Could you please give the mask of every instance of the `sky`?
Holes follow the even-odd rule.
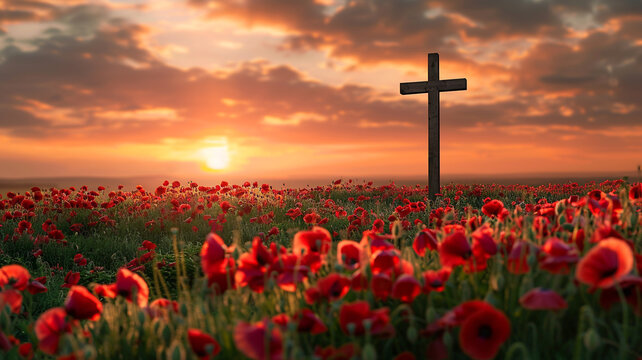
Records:
[[[130,177],[156,175],[195,177],[205,175],[234,178],[419,176],[427,173],[427,95],[400,96],[398,83],[427,80],[427,52],[440,53],[440,79],[467,77],[468,91],[441,93],[441,174],[524,174],[622,171],[635,169],[642,161],[642,1],[638,0],[394,0],[99,0],[0,0],[0,178],[76,176]]]

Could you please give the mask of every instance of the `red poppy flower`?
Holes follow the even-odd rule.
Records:
[[[391,279],[389,275],[385,273],[378,273],[372,275],[371,284],[371,290],[373,294],[377,299],[384,300],[388,298],[392,290],[392,286],[393,284]]]
[[[407,303],[411,303],[421,292],[421,287],[418,281],[411,275],[403,274],[397,278],[393,285],[392,290],[392,297],[400,300]]]
[[[332,273],[318,280],[317,285],[316,285],[319,290],[319,294],[321,297],[330,301],[335,301],[344,297],[348,292],[350,288],[350,279],[345,276],[336,273]]]
[[[415,270],[414,272],[414,267],[411,262],[401,259],[396,265],[393,269],[392,275],[395,277],[405,274],[412,275],[414,276]]]
[[[323,260],[321,255],[318,253],[314,253],[310,252],[305,254],[301,256],[301,264],[309,268],[309,270],[313,273],[317,273],[320,269],[322,265]]]
[[[65,301],[65,309],[68,315],[80,320],[88,319],[91,320],[99,320],[103,307],[102,303],[83,286],[72,286]]]
[[[539,266],[543,269],[555,274],[567,274],[570,270],[570,265],[574,264],[580,259],[574,248],[558,238],[552,237],[547,240],[541,248],[542,252],[540,253]]]
[[[639,183],[635,185],[632,185],[629,191],[629,199],[634,202],[641,201],[642,201],[642,183]]]
[[[361,270],[359,270],[352,274],[351,279],[351,289],[354,291],[361,291],[367,289],[368,283],[368,279],[366,278]]]
[[[462,303],[445,314],[438,320],[428,325],[426,329],[422,332],[426,334],[431,335],[443,332],[446,328],[450,328],[461,325],[466,318],[478,311],[485,308],[492,308],[492,306],[485,301],[477,300],[471,300]]]
[[[349,335],[351,332],[355,335],[362,335],[365,333],[364,320],[370,320],[370,326],[369,333],[372,335],[390,335],[394,333],[394,329],[390,323],[389,313],[389,309],[386,307],[372,311],[367,301],[357,301],[352,303],[344,303],[341,307],[339,317],[340,326],[344,333]]]
[[[459,265],[464,265],[472,255],[472,250],[464,233],[459,231],[454,231],[445,238],[439,246],[439,256],[441,265],[445,267],[453,267]]]
[[[559,294],[552,290],[538,288],[534,288],[523,295],[519,300],[520,304],[525,308],[531,310],[559,310],[567,308],[568,306],[567,302]]]
[[[234,275],[235,269],[235,260],[226,256],[228,249],[221,237],[213,233],[209,233],[200,251],[201,263],[202,269],[208,279],[208,285],[214,285],[215,290],[218,294],[222,294],[229,288],[235,288],[236,286]]]
[[[337,259],[338,263],[344,267],[349,270],[354,270],[360,268],[367,260],[367,256],[363,248],[360,244],[355,241],[349,240],[343,240],[338,243],[337,248]]]
[[[146,240],[145,239],[142,243],[142,246],[137,249],[140,250],[153,250],[156,248],[156,244],[153,243],[153,242]]]
[[[115,298],[117,295],[116,283],[112,284],[97,284],[93,289],[93,290],[98,296],[102,296],[106,298]]]
[[[377,219],[373,222],[373,226],[371,230],[377,233],[384,233],[384,226],[385,224],[383,220],[381,219]]]
[[[166,188],[162,186],[158,186],[155,191],[156,196],[161,196],[166,192]]]
[[[323,348],[317,345],[313,354],[322,360],[351,360],[359,353],[357,345],[353,343],[347,343],[338,348],[331,345]]]
[[[411,352],[410,351],[406,351],[397,355],[393,360],[414,360],[416,359],[415,355]]]
[[[300,231],[295,234],[293,241],[293,254],[298,255],[310,253],[317,253],[322,256],[328,253],[331,247],[332,240],[330,232],[322,227],[314,226],[311,230],[305,231]]]
[[[622,278],[616,285],[602,290],[600,297],[600,305],[605,309],[610,309],[613,305],[621,302],[621,300],[617,287],[620,287],[626,301],[633,309],[638,316],[642,316],[642,278],[637,276],[629,275]]]
[[[283,330],[287,330],[288,325],[291,321],[290,316],[284,313],[280,314],[278,314],[273,316],[271,319],[272,323],[273,323],[277,325]]]
[[[29,283],[30,275],[27,269],[19,265],[14,264],[10,265],[7,265],[0,268],[0,288],[1,288],[7,285],[11,285],[15,289],[22,291],[25,290]]]
[[[11,350],[11,349],[13,346],[13,344],[11,343],[9,338],[0,330],[0,350],[7,351]]]
[[[431,229],[424,229],[415,235],[412,247],[418,256],[424,256],[426,252],[426,249],[431,250],[438,250],[438,243],[435,231]]]
[[[163,298],[158,298],[151,302],[144,310],[153,318],[160,317],[167,317],[171,311],[178,314],[179,308],[179,304],[175,301]]]
[[[200,251],[201,265],[204,273],[207,275],[213,272],[220,272],[223,267],[224,267],[225,263],[227,247],[221,237],[214,233],[209,233]]]
[[[440,292],[444,290],[445,284],[449,278],[451,272],[451,268],[443,268],[437,271],[429,270],[425,271],[422,275],[424,280],[424,285],[422,289],[424,293],[428,294],[433,291]]]
[[[261,238],[254,237],[251,252],[242,254],[239,258],[239,265],[235,275],[236,284],[241,287],[248,286],[254,291],[259,293],[263,292],[267,269],[270,264],[272,264],[273,258],[271,253],[263,244]]]
[[[121,268],[117,273],[116,286],[116,292],[127,299],[127,301],[135,301],[141,307],[147,306],[149,295],[149,289],[144,279],[137,274],[125,268]],[[136,294],[136,299],[133,299],[134,291]]]
[[[378,234],[371,230],[365,230],[363,234],[360,244],[364,249],[369,248],[371,253],[374,253],[379,250],[383,250],[394,249],[394,245],[390,241],[393,237],[390,235],[386,235]]]
[[[493,238],[493,230],[489,225],[485,225],[478,228],[472,233],[472,250],[474,255],[481,257],[488,257],[492,256],[496,254],[498,250],[497,245]]]
[[[219,295],[225,293],[227,290],[236,288],[235,275],[236,267],[235,262],[233,258],[227,258],[220,264],[221,268],[217,271],[213,271],[207,274],[208,282],[208,286],[214,289],[214,292]]]
[[[79,272],[75,272],[69,271],[66,275],[64,280],[64,284],[60,286],[62,287],[60,288],[70,288],[78,283],[80,279],[80,274]]]
[[[218,342],[212,337],[208,334],[201,331],[201,330],[190,328],[188,331],[188,340],[193,351],[200,359],[207,359],[211,358],[215,356],[219,353],[221,348]]]
[[[507,259],[507,264],[506,264],[508,271],[514,274],[525,274],[530,271],[530,267],[527,260],[531,250],[531,245],[526,241],[519,241],[514,243]]]
[[[32,359],[34,354],[33,351],[33,346],[32,344],[27,342],[28,343],[23,343],[19,345],[18,349],[18,353],[25,359],[30,360]]]
[[[591,237],[590,242],[592,243],[596,243],[604,239],[609,238],[615,238],[619,239],[624,240],[621,234],[616,231],[613,227],[609,226],[600,226],[594,231]]]
[[[443,340],[443,335],[437,337],[433,340],[430,343],[427,347],[426,352],[427,354],[431,354],[431,360],[444,360],[449,358],[448,354],[448,350]]]
[[[306,332],[314,335],[326,332],[328,330],[326,326],[316,314],[312,310],[308,309],[303,309],[297,313],[293,316],[293,320],[297,325],[297,332]]]
[[[270,332],[267,327],[272,325],[266,320],[263,321],[252,324],[245,322],[241,322],[236,325],[234,331],[234,340],[237,348],[246,356],[254,360],[273,359],[281,359],[283,350],[282,337],[281,333],[275,326]]]
[[[495,217],[500,215],[500,214],[504,209],[504,205],[501,201],[497,200],[491,200],[486,203],[486,204],[482,206],[482,211],[485,215],[490,217],[495,216]]]
[[[313,212],[305,215],[304,215],[303,219],[306,224],[317,224],[318,222],[321,218],[322,217]]]
[[[370,260],[370,266],[373,274],[383,273],[390,274],[393,272],[395,267],[397,267],[400,262],[400,255],[398,250],[394,249],[389,249],[387,250],[379,250],[373,253]]]
[[[601,241],[586,254],[579,262],[576,269],[576,279],[592,287],[607,288],[618,282],[620,279],[631,271],[633,266],[633,254],[626,242],[615,238],[609,238]]]
[[[81,266],[85,266],[87,263],[87,259],[82,256],[84,255],[80,254],[76,254],[74,257],[74,261],[77,265]]]
[[[236,285],[240,287],[249,286],[251,290],[259,293],[263,292],[265,283],[266,271],[267,267],[261,266],[256,262],[256,258],[250,253],[244,253],[239,258],[239,265],[235,274],[235,279]]]
[[[0,292],[0,311],[4,309],[5,306],[9,306],[11,312],[18,314],[20,313],[23,297],[21,293],[14,289],[8,289]]]
[[[54,355],[58,352],[58,348],[60,337],[66,333],[71,333],[71,324],[67,321],[65,308],[57,307],[46,311],[35,321],[34,330],[39,342],[39,346],[40,350],[49,355]]]
[[[276,281],[279,287],[284,290],[290,292],[295,292],[297,285],[307,278],[310,270],[309,268],[301,263],[300,257],[293,254],[282,254],[275,260],[268,270],[269,275],[276,271],[277,275]]]
[[[507,317],[500,311],[488,306],[480,309],[466,318],[461,325],[459,336],[459,345],[466,354],[474,359],[491,359],[495,357],[501,346],[510,336],[510,323]]]
[[[543,237],[548,235],[549,233],[550,221],[547,217],[542,216],[538,216],[533,219],[533,223],[532,225],[533,229],[538,236],[539,237]]]
[[[34,294],[43,293],[48,291],[47,287],[40,282],[41,281],[34,280],[29,283],[29,284],[27,288],[27,291],[32,294]]]

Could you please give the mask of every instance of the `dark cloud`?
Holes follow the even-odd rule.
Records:
[[[465,30],[467,35],[483,39],[492,39],[497,38],[547,35],[562,36],[567,32],[556,10],[554,1],[506,0],[500,0],[489,2],[470,0],[448,0],[439,4],[445,8],[454,13],[463,15],[477,25]]]
[[[417,63],[409,54],[424,53],[426,48],[439,49],[441,53],[455,61],[461,58],[455,50],[455,44],[448,38],[469,27],[443,14],[439,14],[433,17],[426,17],[425,13],[432,8],[426,1],[407,0],[399,2],[381,0],[363,1],[349,1],[340,6],[323,6],[312,0],[277,1],[253,0],[242,2],[230,0],[191,0],[192,5],[209,9],[207,14],[213,18],[238,19],[240,26],[266,25],[285,30],[290,33],[281,46],[283,50],[304,51],[311,49],[329,49],[333,57],[356,58],[363,64],[375,64],[380,62]]]
[[[519,62],[513,72],[510,80],[514,93],[525,99],[530,98],[538,99],[544,96],[554,97],[546,103],[551,108],[565,106],[567,113],[573,113],[570,120],[588,127],[602,127],[637,124],[642,114],[639,106],[642,102],[642,47],[637,40],[630,36],[630,32],[639,26],[637,21],[624,21],[619,30],[613,33],[597,30],[576,44],[567,44],[548,42],[542,42],[531,50],[526,57]],[[552,122],[546,119],[538,119],[547,123]]]
[[[411,54],[423,53],[433,48],[457,63],[476,64],[475,60],[461,55],[458,47],[472,39],[482,43],[518,38],[564,38],[572,33],[574,27],[566,21],[567,16],[590,17],[599,25],[615,17],[642,13],[642,2],[635,0],[557,0],[553,1],[503,0],[489,2],[474,0],[451,0],[447,1],[405,0],[401,1],[373,0],[340,1],[336,4],[322,5],[312,0],[249,0],[241,2],[233,0],[188,0],[191,5],[204,9],[211,18],[236,19],[241,26],[267,25],[290,32],[279,48],[287,50],[302,51],[313,49],[327,49],[333,57],[357,59],[360,64],[394,63],[419,64]]]
[[[55,16],[54,14],[59,5],[64,5],[64,1],[58,1],[58,4],[48,2],[21,0],[5,0],[3,3],[3,7],[0,11],[0,26],[7,24],[38,20],[47,20],[51,19]]]
[[[633,16],[642,14],[642,2],[637,0],[605,0],[597,2],[596,7],[596,17],[598,21],[605,21],[624,16]]]
[[[40,1],[18,0],[5,0],[4,8],[0,10],[0,34],[7,31],[3,29],[3,25],[28,22],[35,22],[54,21],[65,25],[77,35],[89,34],[104,20],[109,16],[109,9],[107,5],[91,4],[77,4],[73,1],[62,0]]]
[[[34,128],[32,127],[46,126],[48,123],[28,113],[12,107],[8,105],[0,105],[0,128],[7,129]]]

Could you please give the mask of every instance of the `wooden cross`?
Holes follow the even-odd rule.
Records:
[[[406,95],[424,93],[428,93],[428,144],[429,148],[428,161],[428,166],[429,176],[428,187],[430,198],[434,200],[435,194],[439,192],[440,188],[440,132],[439,128],[440,124],[440,92],[445,91],[467,90],[467,81],[465,78],[445,80],[439,80],[439,57],[438,53],[428,53],[428,81],[401,83],[400,88],[401,95]]]

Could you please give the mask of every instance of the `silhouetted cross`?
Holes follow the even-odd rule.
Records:
[[[435,195],[440,189],[440,132],[439,128],[440,124],[440,92],[445,91],[467,90],[467,82],[466,78],[446,80],[439,80],[439,57],[438,53],[428,53],[428,81],[401,83],[400,88],[401,95],[428,93],[429,102],[428,105],[428,144],[429,148],[428,161],[429,180],[428,185],[429,194],[431,199],[435,199]]]

